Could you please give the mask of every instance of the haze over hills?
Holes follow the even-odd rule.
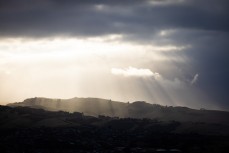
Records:
[[[142,101],[138,101],[131,103],[127,103],[96,98],[81,98],[63,99],[59,99],[39,98],[31,98],[27,99],[22,102],[12,103],[7,106],[16,107],[20,106],[25,107],[38,108],[50,111],[56,111],[77,112],[81,112],[85,114],[85,115],[94,116],[104,115],[105,116],[125,118],[144,118],[157,119],[163,121],[170,121],[172,120],[184,122],[196,122],[219,123],[229,124],[228,117],[229,119],[229,112],[218,111],[208,110],[200,110],[192,109],[185,107],[181,107],[163,106],[156,104],[150,104]]]
[[[65,100],[61,99],[35,98],[30,98],[21,102],[10,104],[7,106],[0,106],[0,152],[7,152],[11,153],[18,152],[55,152],[57,153],[62,152],[66,153],[79,152],[103,152],[114,153],[133,152],[131,153],[147,152],[154,153],[161,152],[161,148],[167,152],[194,153],[210,153],[227,152],[229,140],[229,112],[206,110],[197,110],[184,107],[179,107],[163,106],[155,104],[151,104],[141,101],[131,103],[127,103],[95,98],[74,98]]]
[[[195,122],[160,121],[153,119],[144,119],[122,118],[101,116],[97,117],[87,116],[80,113],[71,113],[60,111],[55,112],[26,107],[18,107],[0,106],[0,152],[7,153],[23,152],[26,153],[35,153],[39,152],[44,153],[50,152],[57,153],[70,153],[79,152],[84,153],[93,152],[116,153],[130,152],[135,153],[154,153],[161,152],[161,148],[165,148],[163,152],[196,153],[212,153],[227,152],[229,140],[229,124],[223,124]],[[137,103],[138,106],[142,103]]]

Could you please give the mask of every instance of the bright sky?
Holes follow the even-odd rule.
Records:
[[[187,62],[188,58],[182,55],[182,51],[191,46],[178,46],[170,44],[166,45],[158,45],[154,44],[148,45],[124,41],[122,39],[122,35],[109,35],[104,37],[78,38],[65,37],[40,39],[18,38],[7,38],[0,41],[0,60],[1,92],[0,98],[2,105],[9,102],[22,101],[29,97],[41,97],[62,98],[83,97],[97,97],[125,101],[145,100],[149,102],[170,105],[181,105],[185,97],[179,96],[180,92],[186,90],[190,97],[195,93],[192,86],[198,79],[196,76],[192,80],[185,82],[178,79],[179,75],[172,80],[165,79],[160,73],[163,69],[170,69],[165,71],[168,73],[173,69],[173,65],[168,65],[165,63],[178,62]],[[180,56],[167,55],[170,52],[180,52]],[[197,98],[204,98],[195,94]]]

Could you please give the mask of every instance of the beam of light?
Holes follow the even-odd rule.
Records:
[[[158,45],[153,43],[149,45],[141,44],[137,44],[125,41],[121,35],[109,35],[109,36],[89,38],[47,38],[41,39],[13,38],[1,39],[0,44],[0,102],[10,102],[21,101],[29,97],[71,98],[76,96],[83,97],[97,97],[122,101],[126,101],[145,100],[149,102],[162,104],[181,105],[183,98],[179,97],[179,93],[185,84],[178,81],[171,81],[164,78],[159,72],[163,69],[167,69],[167,73],[172,74],[174,65],[169,61],[183,62],[187,62],[186,57],[182,56],[182,52],[188,47],[169,44],[165,45]],[[187,92],[194,92],[188,89]],[[176,52],[176,56],[172,55]]]

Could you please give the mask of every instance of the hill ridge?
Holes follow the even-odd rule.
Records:
[[[85,115],[94,116],[105,115],[103,116],[126,118],[144,118],[157,119],[165,121],[171,120],[182,121],[202,122],[221,123],[221,122],[229,124],[228,117],[229,119],[229,112],[222,111],[204,110],[199,110],[186,107],[182,106],[164,106],[157,104],[151,104],[144,101],[137,101],[130,103],[119,102],[106,99],[94,98],[80,98],[76,97],[69,99],[60,99],[42,98],[37,97],[26,99],[22,102],[8,104],[8,106],[13,107],[21,106],[26,107],[37,108],[52,111],[80,112],[84,113]]]

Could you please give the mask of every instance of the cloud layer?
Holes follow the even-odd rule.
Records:
[[[108,67],[102,73],[111,73],[123,76],[137,76],[139,77],[127,77],[141,79],[146,76],[155,77],[157,72],[161,75],[166,82],[183,82],[178,85],[189,84],[190,88],[186,92],[199,93],[215,102],[220,109],[229,109],[228,97],[229,59],[228,61],[229,54],[228,50],[229,46],[229,0],[111,0],[32,0],[0,0],[0,75],[1,80],[6,77],[2,74],[12,74],[16,64],[11,63],[16,59],[29,59],[31,52],[35,56],[40,58],[68,56],[71,60],[61,63],[73,63],[79,67],[80,63],[74,63],[74,57],[78,56],[81,49],[90,50],[86,56],[90,56],[90,61],[97,61],[92,63],[82,59],[76,58],[83,65],[90,65],[92,68],[94,63],[100,63],[101,67],[105,65]],[[85,43],[85,46],[91,47],[71,48],[72,44],[60,45],[54,44],[53,42],[60,44],[64,38],[69,39],[76,38],[85,41],[92,39],[107,45],[98,45]],[[32,41],[40,43],[40,47],[33,47]],[[144,82],[138,84],[139,87],[150,84],[148,79],[148,83]],[[67,50],[71,50],[73,54],[69,54],[66,50],[61,53],[63,49]],[[58,46],[62,49],[58,49],[50,46]],[[130,64],[133,68],[119,69],[128,67]],[[113,50],[109,46],[117,46]],[[59,54],[51,54],[51,52],[56,52]],[[54,41],[60,37],[60,41]],[[45,47],[49,43],[49,49]],[[26,67],[28,63],[20,67]],[[108,51],[107,52],[103,50],[105,47]],[[17,47],[24,45],[24,48]],[[8,41],[8,45],[3,44]],[[90,67],[87,71],[91,72]]]
[[[0,17],[0,32],[1,36],[29,36],[34,37],[38,36],[63,35],[90,36],[94,36],[118,33],[125,34],[128,36],[135,37],[132,39],[142,39],[150,37],[159,29],[194,29],[216,31],[229,31],[228,14],[228,1],[224,0],[210,0],[202,0],[198,1],[194,0],[175,0],[171,1],[165,0],[121,0],[89,0],[85,1],[79,0],[67,0],[63,2],[62,0],[43,0],[39,1],[33,0],[1,0]],[[202,4],[209,4],[206,6]]]

